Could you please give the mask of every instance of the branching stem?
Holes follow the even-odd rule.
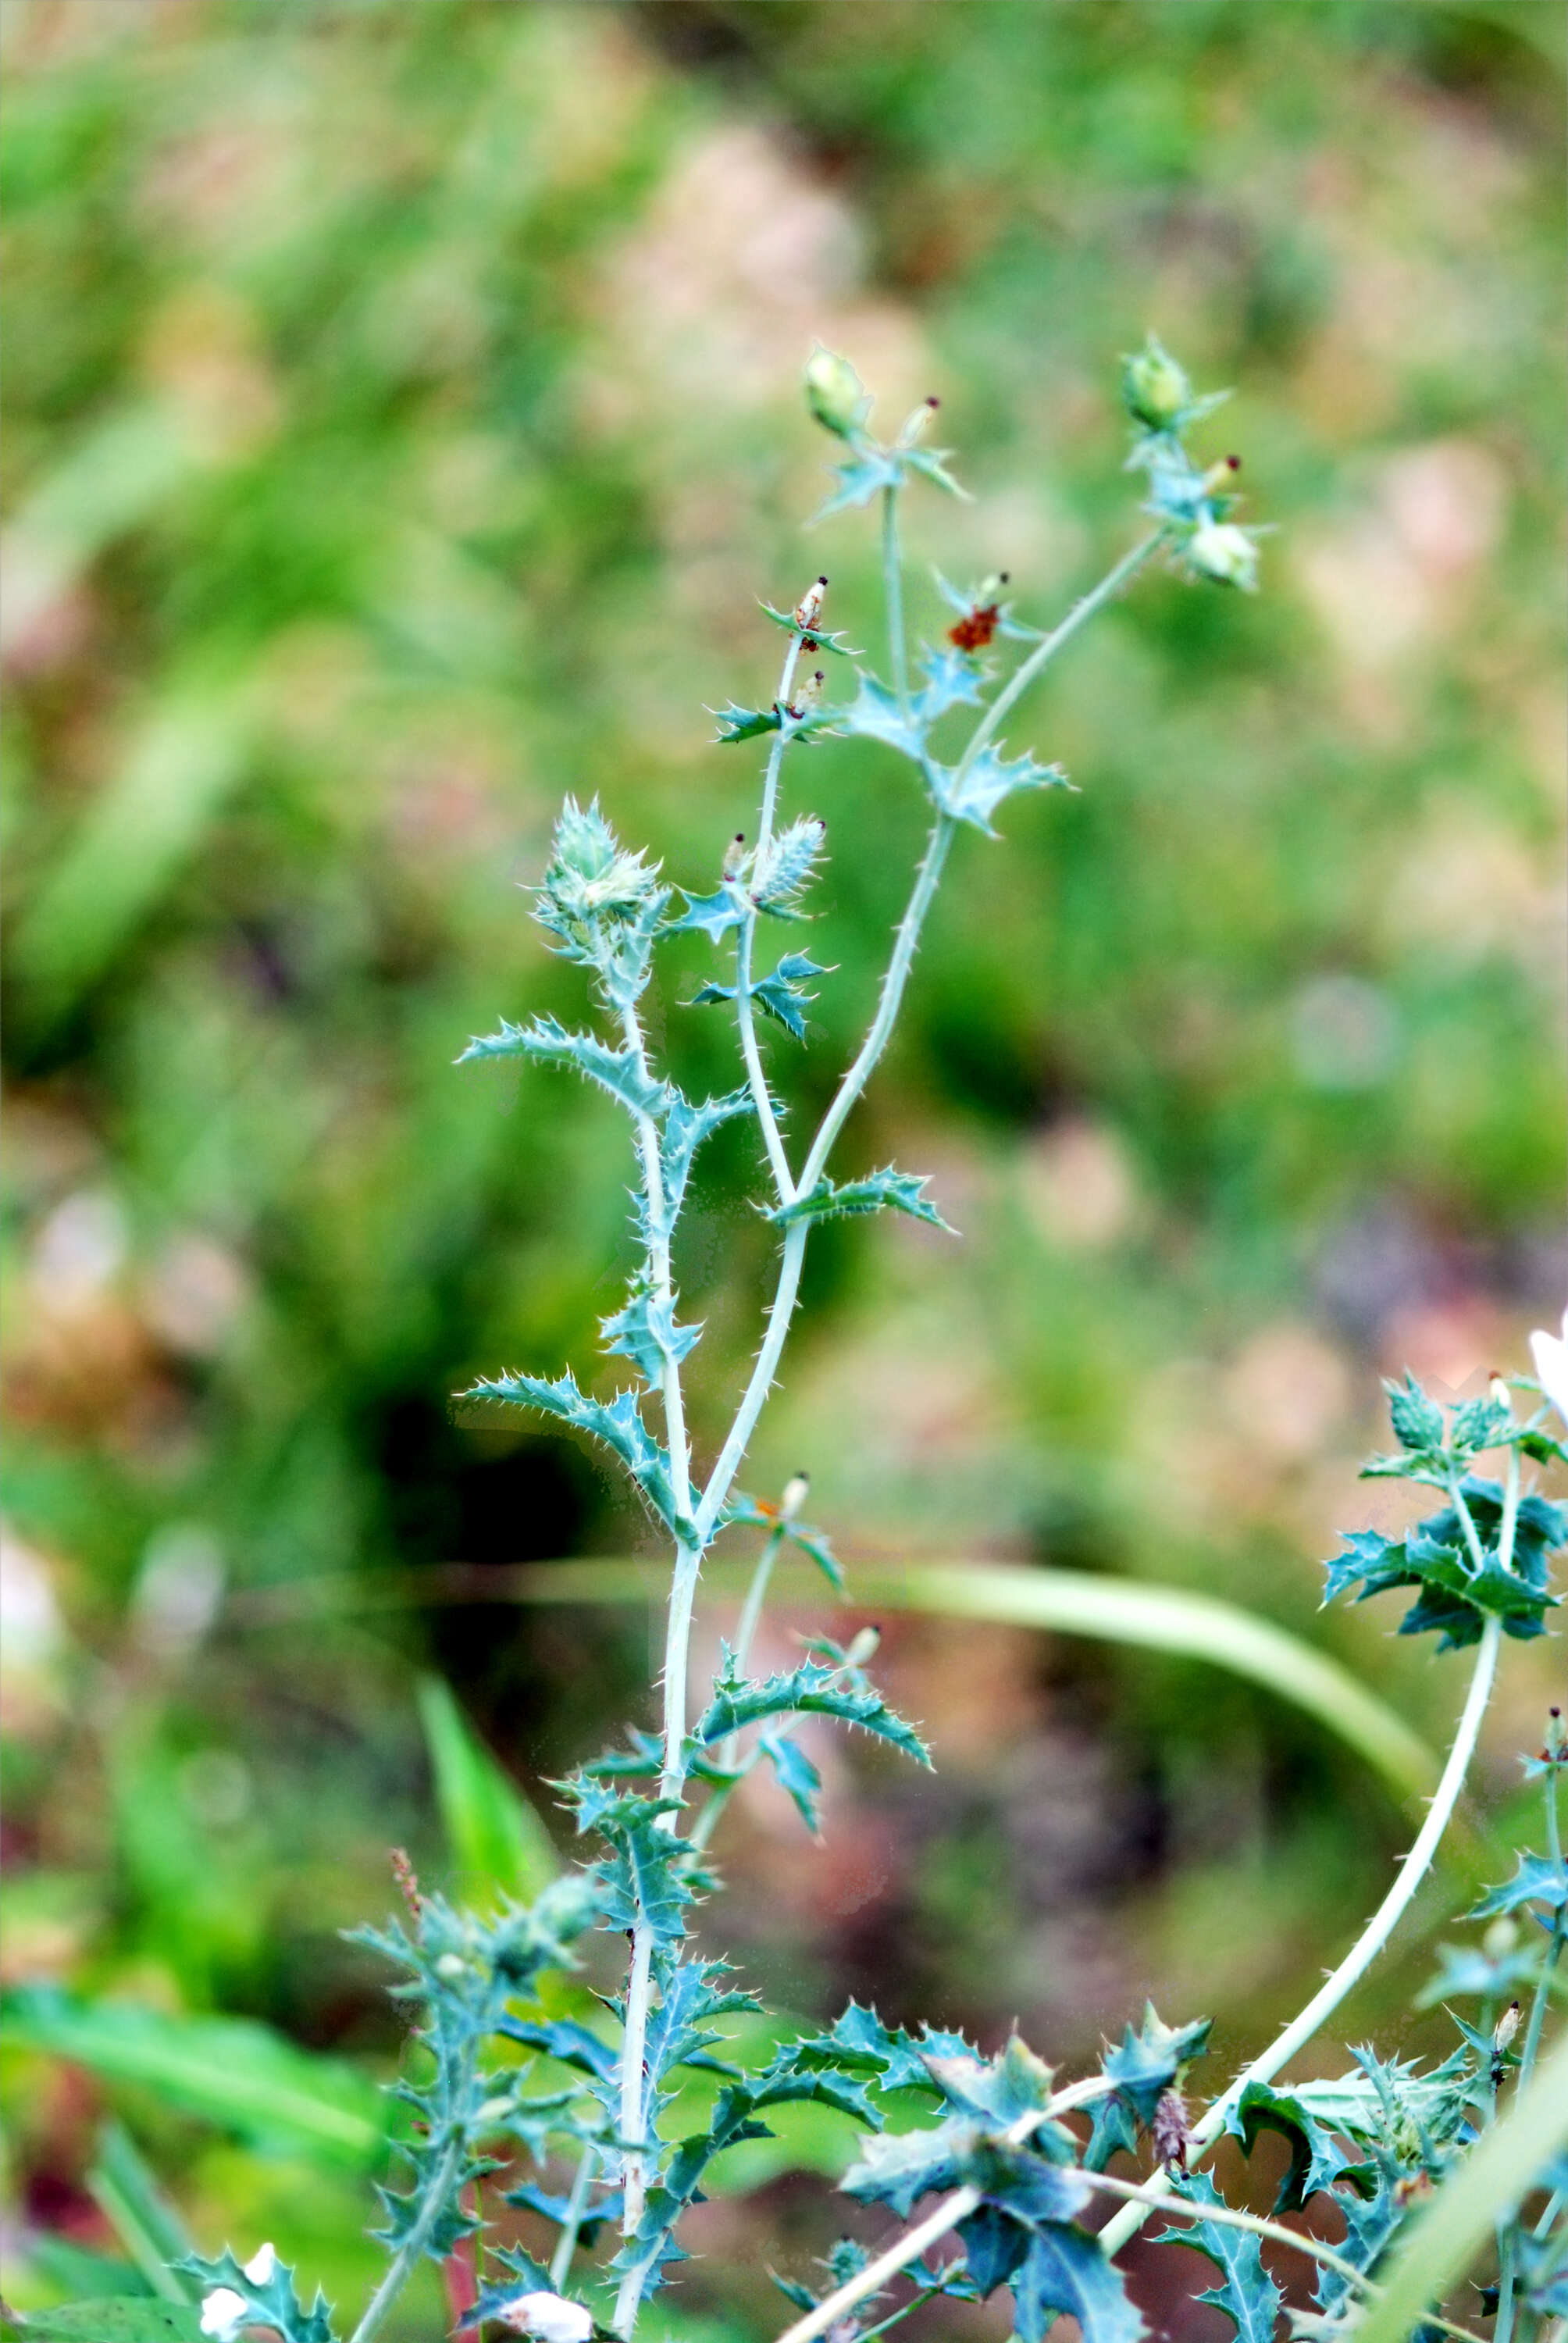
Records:
[[[423,2256],[433,2230],[445,2212],[463,2160],[465,2143],[461,2128],[456,2130],[425,2194],[417,2215],[350,2338],[350,2343],[370,2343]]]
[[[1270,2081],[1310,2040],[1362,1977],[1386,1944],[1424,1876],[1462,1791],[1494,1677],[1501,1632],[1500,1621],[1492,1616],[1483,1628],[1471,1684],[1447,1763],[1420,1833],[1385,1898],[1351,1950],[1301,2013],[1210,2107],[1190,2135],[1191,2147],[1205,2151],[1222,2135],[1231,2111],[1250,2081]],[[1112,2257],[1144,2223],[1148,2207],[1131,2204],[1099,2233],[1103,2251]],[[1168,2192],[1170,2183],[1160,2176],[1149,2185],[1157,2198]]]
[[[908,709],[909,683],[907,644],[903,614],[902,569],[898,528],[897,506],[899,488],[890,484],[882,491],[882,565],[891,679],[901,708]]]
[[[751,971],[758,913],[754,904],[749,908],[738,931],[736,952],[737,982],[736,992],[737,1021],[748,1080],[780,1202],[789,1202],[795,1192],[779,1128],[761,1062],[751,996]],[[780,769],[788,739],[782,729],[774,734],[767,766],[753,867],[759,874],[771,840]],[[777,698],[780,707],[788,707],[802,642],[799,634],[791,638],[781,669]]]

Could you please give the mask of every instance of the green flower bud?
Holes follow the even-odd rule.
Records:
[[[1255,541],[1243,528],[1229,522],[1205,522],[1197,527],[1185,547],[1186,558],[1193,570],[1209,580],[1251,591],[1256,588],[1258,556]]]
[[[808,405],[816,421],[839,437],[849,438],[861,427],[871,402],[852,364],[819,343],[808,363],[803,377]]]
[[[1151,333],[1142,351],[1123,360],[1121,393],[1125,406],[1133,418],[1153,431],[1168,430],[1177,424],[1192,401],[1192,387],[1183,368],[1170,355]]]

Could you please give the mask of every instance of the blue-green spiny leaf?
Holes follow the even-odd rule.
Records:
[[[852,1182],[838,1185],[824,1176],[808,1194],[769,1211],[765,1216],[779,1226],[801,1221],[819,1222],[892,1209],[952,1233],[949,1224],[923,1193],[929,1176],[902,1173],[890,1166]]]
[[[599,1085],[633,1114],[658,1117],[664,1113],[671,1098],[668,1086],[649,1076],[636,1053],[627,1048],[614,1049],[589,1032],[568,1032],[553,1019],[542,1018],[519,1027],[503,1019],[499,1032],[471,1041],[457,1061],[460,1064],[487,1058],[518,1055],[568,1068]]]
[[[1254,2234],[1211,2220],[1191,2227],[1174,2225],[1161,2233],[1155,2242],[1184,2245],[1206,2257],[1221,2274],[1221,2284],[1198,2294],[1194,2299],[1212,2306],[1230,2317],[1240,2343],[1271,2343],[1283,2298],[1280,2288],[1262,2264],[1260,2240]],[[1178,2180],[1176,2193],[1189,2202],[1201,2206],[1221,2206],[1224,2202],[1209,2174],[1197,2172]]]
[[[989,743],[966,765],[950,768],[932,762],[928,765],[928,777],[936,805],[951,818],[964,821],[990,838],[998,835],[990,819],[1007,797],[1017,790],[1070,786],[1066,772],[1059,764],[1041,765],[1027,752],[1007,760],[996,746]]]
[[[667,1452],[656,1442],[641,1418],[634,1392],[618,1392],[608,1404],[586,1397],[569,1372],[553,1380],[518,1373],[481,1379],[458,1396],[467,1402],[498,1401],[535,1408],[591,1435],[615,1453],[654,1509],[678,1536],[693,1537],[693,1525],[677,1513]]]

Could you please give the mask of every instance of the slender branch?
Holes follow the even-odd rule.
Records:
[[[695,1516],[699,1540],[704,1545],[709,1539],[777,1371],[799,1291],[799,1279],[809,1223],[803,1221],[789,1223],[785,1232],[778,1279],[765,1336],[731,1429],[707,1483]]]
[[[950,2192],[931,2212],[849,2279],[780,2334],[776,2343],[814,2343],[868,2296],[876,2293],[983,2202],[980,2190],[966,2186]],[[1113,2087],[1104,2077],[1093,2077],[1056,2093],[1042,2108],[1022,2114],[1003,2136],[1010,2145],[1022,2145],[1043,2122],[1106,2095]]]
[[[1537,2059],[1546,2011],[1551,1996],[1554,1973],[1568,1934],[1568,1905],[1557,1906],[1546,1957],[1534,1990],[1520,2064],[1518,2087],[1522,2090],[1528,2082]],[[1564,1865],[1559,1813],[1559,1766],[1553,1765],[1548,1771],[1543,1798],[1550,1856],[1560,1875]]]
[[[1150,534],[1128,553],[1068,614],[1019,667],[980,720],[957,767],[952,786],[955,792],[982,749],[989,743],[1008,714],[1042,670],[1081,628],[1121,589],[1166,538],[1163,528]]]
[[[1063,2167],[1100,2189],[1166,2214],[1170,2217],[1199,2224],[1206,2221],[1248,2232],[1293,2248],[1336,2273],[1362,2291],[1374,2291],[1365,2276],[1316,2237],[1292,2231],[1282,2224],[1228,2206],[1200,2206],[1184,2197],[1170,2197],[1164,2191],[1151,2192],[1149,2184],[1135,2184],[1105,2174],[1086,2172],[1075,2167]]]
[[[882,491],[882,565],[890,669],[894,689],[901,707],[908,708],[909,686],[907,644],[903,615],[902,570],[898,532],[897,511],[898,487],[890,484]]]
[[[1493,1616],[1483,1628],[1470,1688],[1446,1765],[1422,1826],[1389,1893],[1348,1954],[1302,2012],[1211,2106],[1191,2134],[1191,2144],[1204,2151],[1222,2135],[1231,2111],[1250,2081],[1268,2081],[1309,2042],[1382,1950],[1419,1887],[1456,1805],[1474,1748],[1494,1676],[1501,1633],[1500,1622]],[[1142,2225],[1147,2209],[1131,2204],[1099,2233],[1102,2249],[1112,2257]],[[1161,2196],[1170,2185],[1157,2178],[1150,2185]]]
[[[902,918],[873,1021],[856,1060],[842,1080],[819,1129],[799,1179],[798,1194],[808,1195],[822,1174],[830,1151],[881,1055],[896,1022],[923,922],[938,888],[956,830],[952,817],[939,813]]]
[[[350,2343],[370,2343],[420,2260],[439,2218],[446,2209],[447,2198],[462,2161],[465,2141],[460,2127],[454,2133],[412,2224],[350,2338]]]
[[[758,915],[755,905],[749,906],[741,922],[736,944],[737,987],[736,997],[737,1021],[748,1080],[780,1202],[789,1202],[795,1192],[782,1139],[761,1061],[751,997],[751,965]],[[766,770],[753,868],[759,870],[771,840],[780,769],[788,741],[783,729],[774,734]],[[784,659],[776,698],[781,707],[789,706],[795,671],[802,646],[801,637],[793,635]]]
[[[566,2216],[549,2268],[551,2288],[558,2293],[564,2285],[573,2258],[597,2160],[597,2149],[591,2141],[584,2144],[566,2208]]]

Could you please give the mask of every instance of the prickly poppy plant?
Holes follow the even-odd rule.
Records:
[[[898,518],[905,493],[959,490],[922,405],[888,442],[872,435],[872,402],[846,359],[819,349],[805,373],[809,414],[840,446],[826,514],[879,513],[886,652],[875,669],[837,625],[826,576],[762,608],[785,639],[771,702],[719,711],[719,744],[764,752],[757,825],[685,885],[616,835],[610,809],[566,800],[534,906],[553,949],[583,970],[584,1022],[503,1020],[463,1056],[529,1059],[598,1086],[624,1111],[634,1178],[635,1270],[601,1331],[608,1371],[497,1371],[465,1399],[556,1418],[608,1451],[668,1544],[669,1579],[658,1731],[636,1727],[559,1785],[585,1853],[532,1906],[459,1909],[406,1877],[403,1918],[363,1938],[386,1957],[413,2018],[401,2181],[385,2193],[386,2278],[355,2323],[300,2298],[271,2247],[183,2265],[201,2288],[200,2332],[229,2342],[254,2329],[295,2343],[371,2343],[412,2271],[480,2229],[496,2190],[554,2230],[549,2261],[492,2244],[466,2329],[564,2343],[626,2338],[687,2256],[682,2229],[712,2161],[792,2101],[824,2102],[861,2127],[842,2190],[886,2216],[882,2250],[843,2240],[812,2287],[782,2278],[781,2343],[866,2343],[928,2303],[1004,2300],[1019,2343],[1037,2343],[1065,2315],[1086,2343],[1133,2343],[1149,2330],[1125,2272],[1125,2249],[1144,2224],[1190,2250],[1192,2292],[1250,2343],[1286,2332],[1380,2343],[1441,2334],[1563,2343],[1568,2303],[1568,2037],[1552,2029],[1568,1911],[1558,1800],[1568,1734],[1557,1710],[1526,1770],[1541,1787],[1543,1845],[1473,1907],[1474,1935],[1445,1949],[1427,1997],[1452,2011],[1453,2049],[1429,2066],[1358,2045],[1331,2079],[1282,2080],[1385,1945],[1429,1867],[1463,1785],[1503,1643],[1550,1632],[1550,1558],[1568,1534],[1563,1511],[1524,1484],[1525,1467],[1568,1461],[1551,1423],[1555,1338],[1538,1340],[1543,1382],[1494,1380],[1486,1397],[1444,1410],[1411,1381],[1389,1393],[1395,1452],[1366,1468],[1430,1491],[1432,1508],[1398,1539],[1357,1530],[1327,1566],[1327,1596],[1412,1595],[1399,1629],[1469,1656],[1470,1682],[1451,1753],[1413,1845],[1378,1911],[1309,2004],[1239,2076],[1214,2075],[1209,2014],[1135,2014],[1091,2074],[1067,2078],[1017,2036],[990,2056],[955,2032],[891,2028],[859,2004],[749,2066],[735,2062],[723,2020],[759,2006],[735,1968],[691,1946],[728,1802],[753,1767],[769,1767],[814,1832],[821,1783],[795,1728],[809,1715],[879,1737],[918,1767],[933,1755],[876,1689],[873,1634],[814,1644],[798,1667],[759,1677],[750,1658],[776,1560],[792,1546],[841,1583],[803,1479],[760,1495],[739,1480],[791,1329],[810,1234],[822,1221],[891,1211],[940,1222],[917,1170],[838,1176],[833,1151],[894,1030],[930,903],[969,832],[990,853],[1013,794],[1067,786],[1063,772],[1003,737],[1032,684],[1098,612],[1161,558],[1202,590],[1256,588],[1258,538],[1233,518],[1235,458],[1205,459],[1188,442],[1215,406],[1154,340],[1124,363],[1121,387],[1148,527],[1099,584],[1049,630],[1015,613],[1003,578],[943,592],[956,615],[940,644],[910,649]],[[794,751],[834,735],[900,760],[931,821],[865,1040],[809,1141],[789,1142],[779,1052],[805,1042],[812,990],[831,978],[802,937],[829,836],[817,815],[788,810]],[[688,1435],[681,1376],[703,1328],[681,1317],[671,1253],[698,1150],[735,1121],[751,1122],[778,1262],[755,1363],[717,1457],[700,1470]],[[640,1010],[662,942],[698,930],[711,943],[716,971],[695,1002],[731,1021],[739,1054],[733,1089],[689,1098],[656,1062]],[[713,1681],[693,1694],[689,1647],[705,1555],[726,1530],[759,1541],[751,1590]],[[1222,2139],[1249,2157],[1265,2134],[1283,2138],[1287,2170],[1271,2216],[1227,2204],[1209,2162]],[[592,1931],[626,1941],[620,1986],[598,1999],[569,1979]]]

